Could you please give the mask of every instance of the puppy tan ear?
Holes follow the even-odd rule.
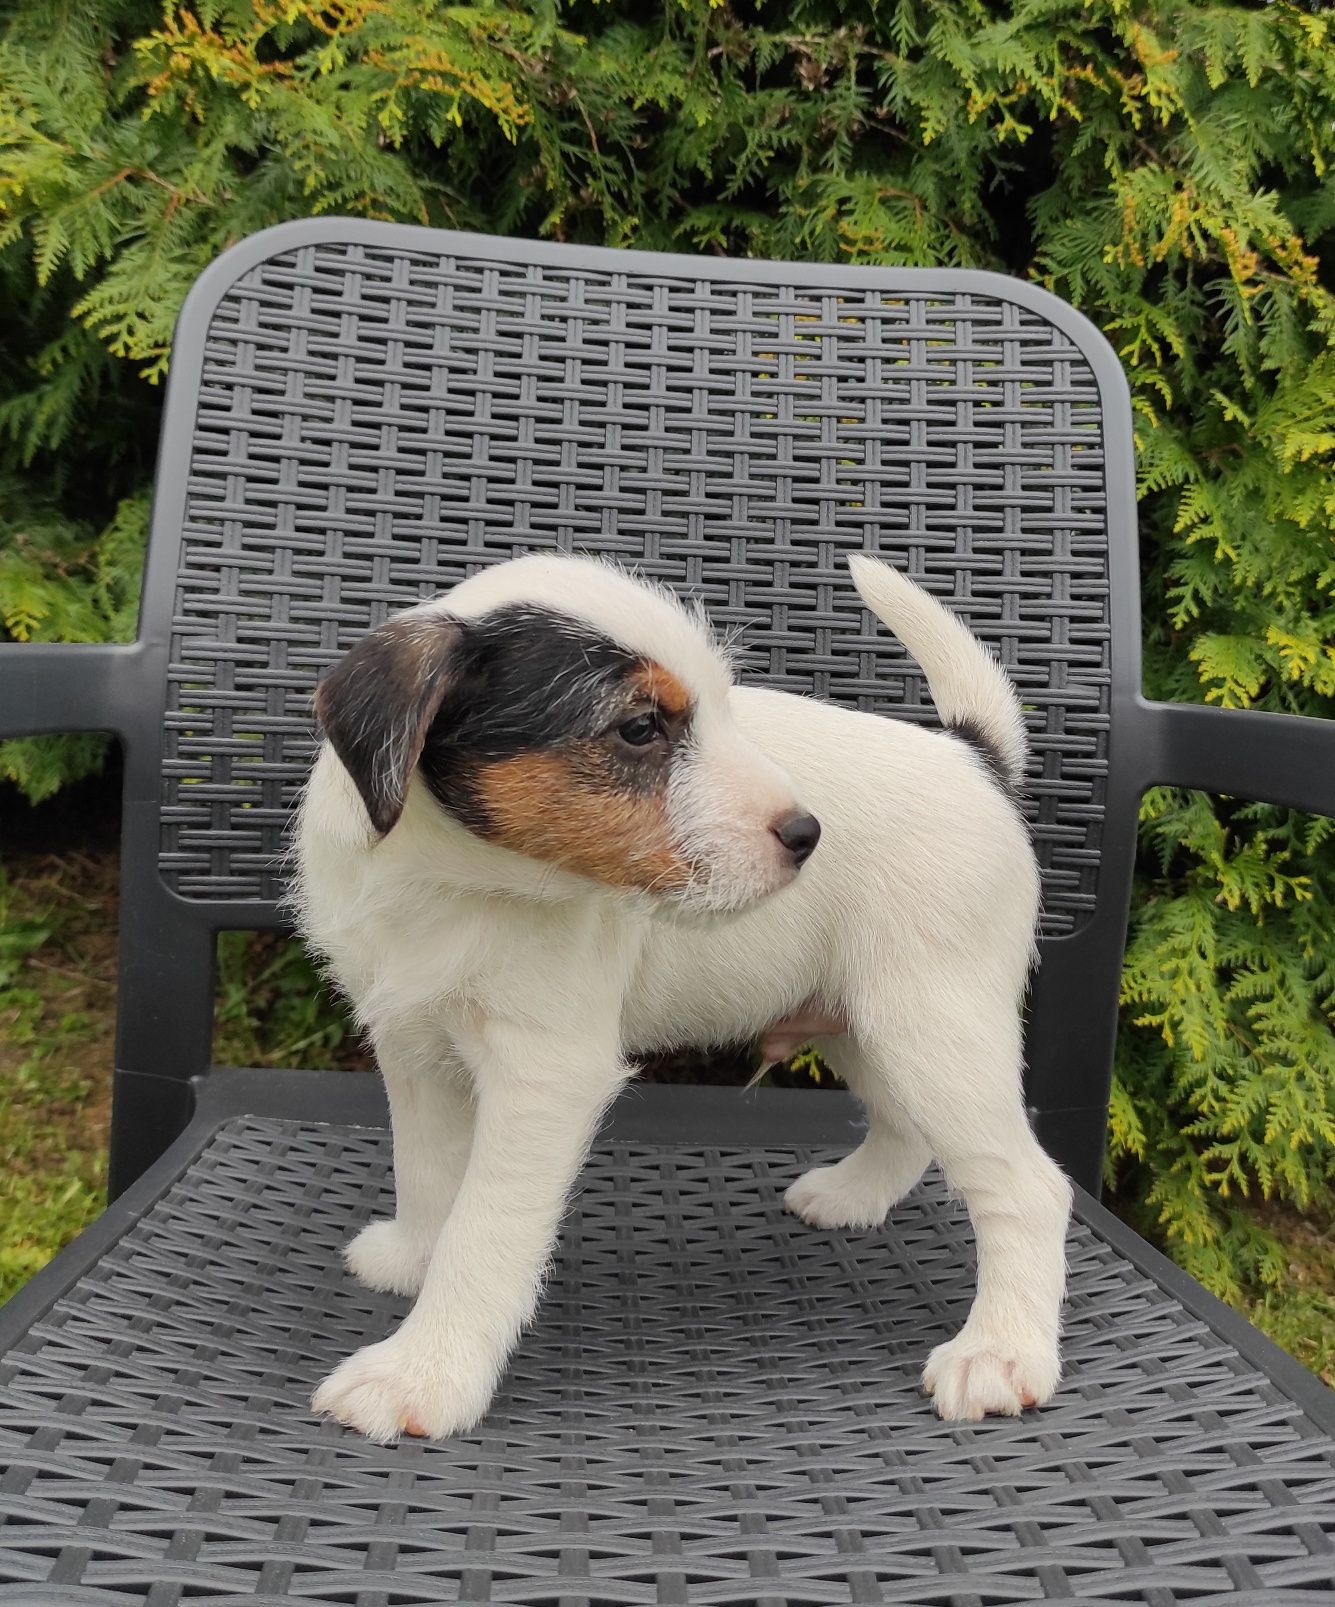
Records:
[[[316,713],[333,748],[355,784],[376,832],[384,837],[401,817],[412,773],[420,757],[427,733],[458,676],[458,660],[465,627],[450,617],[414,615],[389,620],[360,641],[319,681],[314,700]]]

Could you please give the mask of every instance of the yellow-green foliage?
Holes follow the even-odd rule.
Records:
[[[124,635],[129,628],[139,533],[173,317],[194,274],[229,241],[283,218],[325,211],[638,246],[816,259],[990,266],[1041,281],[1085,310],[1119,348],[1133,387],[1141,478],[1148,684],[1159,696],[1325,714],[1335,698],[1335,476],[1335,14],[1322,4],[921,0],[563,5],[536,0],[442,6],[423,0],[199,0],[198,5],[15,0],[0,58],[0,319],[0,617],[12,636]],[[1143,866],[1133,919],[1110,1165],[1193,1268],[1218,1288],[1272,1267],[1263,1244],[1238,1229],[1228,1203],[1241,1190],[1271,1190],[1300,1203],[1324,1194],[1334,1155],[1330,940],[1335,861],[1327,829],[1274,811],[1157,792],[1146,804]],[[95,761],[90,744],[6,749],[7,773],[35,795]]]

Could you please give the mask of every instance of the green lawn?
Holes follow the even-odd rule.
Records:
[[[91,853],[20,851],[0,874],[0,1300],[17,1288],[99,1212],[102,1199],[113,1041],[116,865],[114,843],[108,840]],[[219,1061],[246,1064],[314,1064],[365,1067],[366,1057],[345,1023],[319,1004],[319,980],[299,950],[278,938],[227,935],[221,954],[216,1048]],[[1289,1276],[1282,1288],[1256,1292],[1242,1307],[1258,1326],[1329,1383],[1335,1384],[1335,1223],[1263,1205],[1255,1213],[1286,1247]]]
[[[12,875],[0,870],[0,1299],[18,1287],[100,1211],[103,1201],[114,997],[114,944],[109,917],[115,867],[109,860],[72,856],[24,859]]]

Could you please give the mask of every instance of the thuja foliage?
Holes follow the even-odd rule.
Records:
[[[1335,478],[1335,15],[1322,5],[1129,0],[839,0],[437,4],[432,0],[199,0],[192,6],[128,0],[13,0],[0,59],[0,320],[0,622],[17,639],[123,636],[130,630],[160,392],[176,310],[195,273],[229,242],[272,222],[320,211],[659,249],[840,261],[985,266],[1025,276],[1071,300],[1106,330],[1133,385],[1140,470],[1148,687],[1159,696],[1318,714],[1335,713]],[[1304,1205],[1325,1200],[1335,1149],[1331,928],[1335,857],[1328,828],[1278,810],[1161,791],[1147,799],[1109,1159],[1112,1174],[1191,1267],[1217,1288],[1280,1270],[1229,1203],[1261,1190]],[[6,748],[6,773],[35,798],[97,761],[95,746],[81,740]]]

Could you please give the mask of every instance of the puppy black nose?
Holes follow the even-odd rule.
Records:
[[[801,866],[810,856],[820,839],[821,829],[819,821],[812,815],[805,813],[795,813],[776,823],[771,829],[785,849],[789,851],[796,865]]]

